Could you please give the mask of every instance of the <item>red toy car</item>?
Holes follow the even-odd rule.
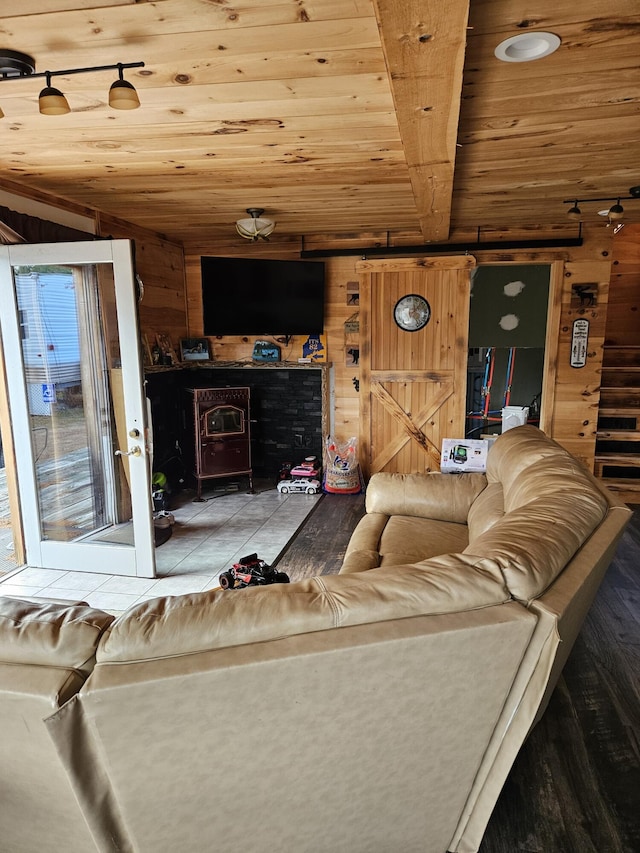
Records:
[[[255,553],[240,559],[238,563],[233,564],[230,570],[223,572],[219,577],[219,584],[222,589],[240,589],[252,585],[263,585],[275,583],[290,583],[289,576],[283,572],[278,572],[261,559]]]

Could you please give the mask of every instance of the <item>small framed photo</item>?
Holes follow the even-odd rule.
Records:
[[[360,286],[359,281],[348,281],[346,284],[346,297],[347,299],[346,304],[350,306],[359,306],[359,292]]]
[[[152,351],[147,334],[143,334],[141,340],[142,345],[143,363],[144,367],[149,367],[153,365],[153,356]]]
[[[181,361],[199,361],[210,360],[209,342],[207,338],[189,338],[180,340]]]
[[[159,363],[165,365],[175,365],[178,361],[170,335],[166,333],[156,333],[156,342],[159,353]]]

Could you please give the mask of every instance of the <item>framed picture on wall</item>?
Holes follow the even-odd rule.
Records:
[[[209,342],[207,338],[189,338],[180,340],[181,361],[193,361],[210,360],[210,355]]]

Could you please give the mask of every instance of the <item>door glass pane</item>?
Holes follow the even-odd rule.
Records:
[[[234,407],[228,406],[219,406],[207,412],[205,416],[206,429],[205,432],[207,436],[242,433],[244,432],[244,413],[240,410]]]
[[[111,265],[17,266],[13,270],[19,312],[22,353],[29,411],[30,436],[35,464],[41,538],[63,542],[78,540],[130,518],[129,490],[126,480],[126,462],[114,456],[117,441],[112,406],[116,415],[121,404],[120,354],[115,333],[115,304],[113,275]]]

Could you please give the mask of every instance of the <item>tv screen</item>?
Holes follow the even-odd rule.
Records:
[[[322,334],[324,325],[324,263],[316,261],[291,261],[267,259],[246,259],[202,256],[201,263],[204,334],[213,336],[234,335],[297,335]]]

